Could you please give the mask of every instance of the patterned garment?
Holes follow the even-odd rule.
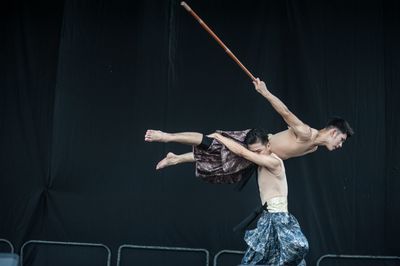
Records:
[[[255,265],[281,266],[282,265],[296,265],[305,266],[306,264],[304,258],[308,251],[308,242],[303,234],[295,217],[287,212],[270,213],[265,210],[257,223],[257,229],[246,231],[244,239],[249,246],[242,260],[242,264],[246,265],[250,264]]]
[[[255,166],[252,162],[248,161],[243,158],[238,156],[233,153],[223,145],[214,139],[210,145],[206,150],[200,146],[194,146],[193,151],[196,164],[196,176],[201,178],[206,181],[212,183],[236,183],[241,181],[242,177],[247,174],[250,166]],[[235,140],[242,144],[244,146],[243,142],[247,134],[250,130],[238,131],[221,131],[217,130],[218,133]]]

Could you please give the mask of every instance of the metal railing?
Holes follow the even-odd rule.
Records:
[[[24,251],[25,247],[32,244],[47,245],[55,245],[72,246],[93,247],[105,249],[107,252],[107,266],[111,266],[111,253],[110,248],[103,244],[91,243],[70,242],[51,241],[35,240],[31,240],[24,243],[21,248],[20,257],[21,265],[23,265]]]
[[[205,266],[209,266],[209,251],[205,249],[192,248],[176,247],[156,246],[151,246],[135,245],[123,244],[125,245],[121,245],[118,249],[117,266],[120,266],[122,254],[122,249],[142,249],[151,250],[168,251],[189,252],[197,252],[204,253],[205,255]]]
[[[400,262],[400,257],[394,256],[383,256],[363,255],[349,255],[331,254],[327,254],[320,257],[317,262],[317,266],[319,266],[321,262],[325,259],[354,259],[367,260],[365,259],[372,260],[399,260]]]
[[[218,259],[221,255],[225,254],[229,254],[242,255],[246,253],[244,251],[230,250],[222,250],[218,252],[214,257],[213,262],[213,266],[217,266],[218,264]]]
[[[14,253],[14,247],[10,241],[6,239],[0,239],[0,242],[3,242],[7,244],[10,248],[10,253]]]

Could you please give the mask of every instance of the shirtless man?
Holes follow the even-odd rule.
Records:
[[[270,150],[283,160],[304,155],[316,151],[319,146],[325,146],[328,150],[332,151],[341,147],[347,138],[352,136],[354,133],[348,122],[340,118],[335,118],[328,122],[325,128],[319,130],[312,128],[304,123],[287,108],[285,104],[268,90],[264,82],[257,79],[254,83],[256,91],[266,98],[272,106],[281,116],[288,125],[288,129],[275,134],[271,134],[269,138]],[[194,132],[176,133],[168,133],[157,130],[147,130],[145,137],[145,141],[152,142],[176,142],[191,145],[200,145],[204,134]],[[157,164],[156,169],[160,169],[169,166],[187,162],[196,162],[195,157],[193,153],[187,153],[179,155],[169,152],[166,157]]]
[[[242,265],[246,265],[250,264],[279,266],[280,265],[305,265],[304,258],[308,251],[308,242],[306,238],[303,234],[295,217],[288,212],[287,205],[288,188],[284,164],[282,160],[275,154],[271,150],[271,145],[268,141],[268,135],[261,130],[253,129],[247,133],[245,141],[247,148],[229,138],[225,137],[218,133],[214,133],[209,136],[225,146],[233,153],[257,165],[259,191],[261,202],[264,208],[255,229],[247,231],[244,238],[248,246],[248,248],[242,260]]]

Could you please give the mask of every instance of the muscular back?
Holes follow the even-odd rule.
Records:
[[[314,144],[314,140],[318,132],[317,130],[311,129],[310,139],[304,140],[299,140],[294,133],[293,129],[289,128],[289,129],[270,136],[269,141],[271,147],[271,151],[277,155],[277,156],[283,160],[289,159],[289,158],[301,156],[315,151],[319,147]]]

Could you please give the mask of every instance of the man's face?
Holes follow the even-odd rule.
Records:
[[[328,150],[332,151],[336,149],[341,148],[343,144],[347,138],[347,135],[343,133],[339,130],[334,128],[330,130],[328,143],[326,146]]]
[[[260,154],[268,154],[269,144],[266,145],[261,143],[262,142],[255,142],[257,143],[250,144],[248,145],[248,149],[253,152]]]

